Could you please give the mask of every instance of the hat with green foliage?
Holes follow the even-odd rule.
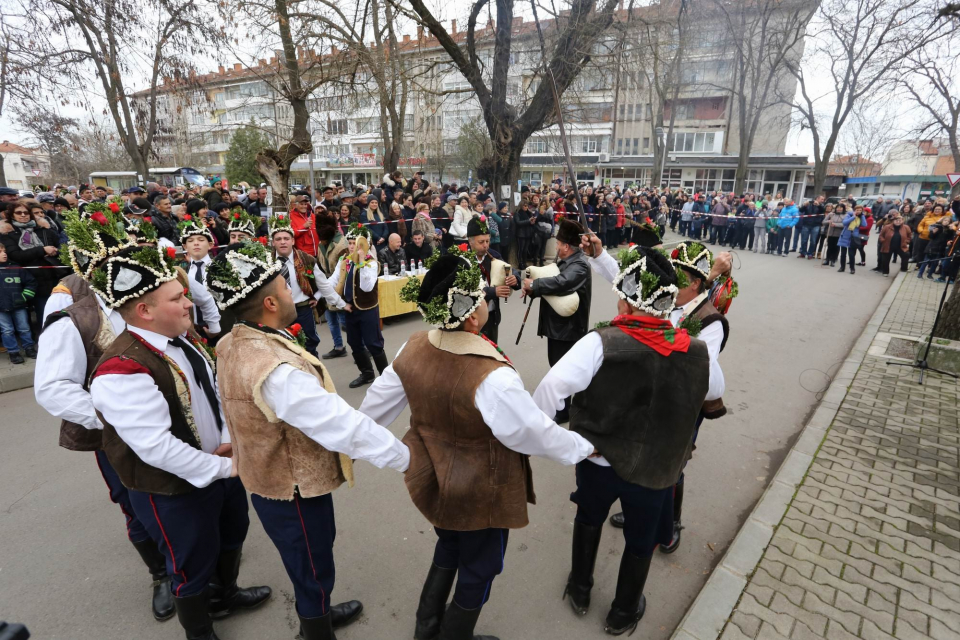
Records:
[[[677,273],[666,254],[656,249],[639,246],[632,246],[619,252],[620,271],[614,281],[614,290],[620,298],[634,308],[659,318],[666,318],[674,308],[679,289],[677,285]]]
[[[135,235],[137,244],[149,244],[153,245],[157,244],[159,237],[156,228],[152,223],[152,217],[146,216],[139,220],[134,218],[126,220],[126,233]]]
[[[417,277],[410,277],[400,293],[401,300],[417,304],[419,310],[427,322],[443,329],[457,329],[480,305],[484,299],[482,287],[482,273],[475,254],[463,245],[450,247],[447,254],[441,256],[438,248],[427,261],[428,271],[421,282]]]
[[[268,219],[268,227],[270,239],[276,232],[286,232],[293,236],[294,234],[290,218],[286,213],[278,213]]]
[[[225,309],[245,298],[249,294],[273,280],[285,268],[283,263],[274,258],[262,243],[247,241],[229,245],[215,258],[208,268],[206,286],[221,309]]]
[[[113,208],[110,203],[90,202],[85,208],[83,214],[73,208],[63,214],[65,232],[68,238],[67,252],[61,253],[62,260],[68,265],[81,277],[89,281],[94,269],[110,256],[114,255],[133,244],[127,234],[125,220],[119,211],[119,207]]]
[[[372,234],[369,228],[362,223],[354,221],[356,222],[351,223],[345,235],[348,240],[357,238],[361,236],[365,237],[370,241],[372,238]]]
[[[183,244],[192,236],[203,236],[212,244],[214,240],[212,233],[204,223],[190,214],[185,214],[181,222],[178,223],[179,237],[180,243]]]
[[[176,264],[176,250],[172,246],[160,251],[156,247],[130,245],[109,256],[93,270],[89,279],[90,286],[103,300],[108,307],[116,309],[129,300],[140,297],[158,288],[163,284],[177,277]]]
[[[706,281],[713,266],[713,255],[704,245],[698,242],[680,242],[671,253],[672,262],[676,268],[685,270],[695,277],[699,277]]]
[[[236,208],[230,212],[230,221],[228,225],[228,233],[235,232],[240,232],[248,234],[252,239],[256,234],[256,230],[258,223],[251,215],[239,208]]]

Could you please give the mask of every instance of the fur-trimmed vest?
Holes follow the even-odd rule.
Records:
[[[522,528],[528,524],[527,503],[536,503],[528,456],[510,450],[495,437],[475,405],[476,391],[485,378],[496,369],[510,365],[497,350],[481,337],[466,332],[433,330],[415,333],[392,365],[402,382],[411,410],[410,429],[402,439],[410,450],[410,466],[405,475],[405,483],[415,505],[432,525],[450,530],[467,531],[489,528]]]
[[[218,344],[218,383],[223,408],[233,444],[233,461],[246,490],[269,499],[293,500],[296,489],[304,499],[329,494],[345,481],[353,482],[352,464],[349,457],[329,451],[298,429],[280,420],[265,402],[261,394],[261,389],[268,376],[281,364],[288,364],[315,377],[328,393],[336,393],[331,377],[320,362],[297,344],[277,334],[264,332],[238,323]]]
[[[693,316],[698,318],[701,322],[701,331],[715,322],[720,322],[723,330],[723,339],[721,343],[720,351],[722,352],[725,347],[729,334],[729,324],[725,316],[717,310],[715,306],[706,297],[701,304],[692,312]],[[723,416],[727,413],[722,397],[712,400],[708,400],[704,402],[702,409],[705,419],[717,419]]]

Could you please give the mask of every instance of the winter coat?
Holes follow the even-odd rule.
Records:
[[[838,246],[843,247],[850,247],[856,230],[858,232],[862,222],[862,218],[851,212],[846,215],[843,220],[843,227],[838,242]],[[854,222],[856,219],[856,225],[852,230],[850,227],[850,223]]]
[[[880,244],[880,251],[883,253],[890,253],[892,249],[895,233],[899,236],[900,247],[902,253],[907,253],[909,250],[910,239],[912,235],[909,226],[905,223],[901,224],[898,229],[893,223],[888,223],[883,225],[879,233],[878,240]]]
[[[454,214],[450,229],[450,233],[454,236],[460,238],[465,238],[467,235],[467,227],[469,222],[475,213],[458,205],[456,205]]]
[[[779,216],[774,213],[767,218],[766,223],[766,232],[778,233],[779,229]]]
[[[779,217],[778,224],[779,228],[791,228],[796,226],[800,220],[799,215],[799,211],[796,205],[790,204],[792,205],[785,206]]]
[[[929,240],[929,227],[938,221],[942,216],[934,214],[932,211],[925,215],[920,221],[917,226],[917,233],[922,240]]]
[[[827,238],[838,238],[841,234],[843,227],[842,221],[844,216],[836,212],[832,212],[826,215],[820,232]]]
[[[866,214],[864,222],[859,228],[859,232],[863,240],[863,246],[866,246],[868,242],[870,232],[874,225],[874,217],[870,214]]]
[[[766,225],[768,212],[764,210],[763,211],[755,209],[751,211],[751,215],[755,216],[753,224],[754,229],[765,229]]]
[[[8,232],[0,234],[0,240],[5,246],[9,262],[25,267],[39,267],[62,266],[56,254],[49,257],[43,247],[50,246],[58,248],[60,244],[58,232],[52,227],[48,229],[38,226],[33,229],[43,242],[43,246],[26,249],[21,249],[19,245],[23,230],[13,227],[5,222],[2,226]],[[60,278],[64,276],[69,269],[55,269],[46,268],[34,270],[33,275],[36,281],[36,294],[42,297],[50,295]]]
[[[944,255],[949,242],[956,233],[948,226],[938,223],[934,223],[928,228],[929,242],[926,248],[926,255],[933,257],[939,257]]]
[[[24,269],[12,262],[0,263],[0,312],[10,313],[16,309],[25,308],[28,302],[32,300],[36,293],[37,285],[36,280],[29,269]]]
[[[373,210],[368,208],[362,214],[362,222],[369,227],[372,236],[370,244],[375,251],[380,249],[384,243],[378,242],[381,238],[385,241],[389,238],[388,224],[383,224],[388,220],[379,208],[374,215]]]

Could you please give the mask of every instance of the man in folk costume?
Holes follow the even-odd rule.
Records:
[[[206,293],[206,274],[212,261],[209,253],[215,242],[210,229],[201,222],[188,213],[178,225],[180,242],[186,253],[187,262],[186,269],[190,281],[189,285],[194,301],[197,297],[196,291],[202,288]],[[219,311],[214,304],[213,309],[207,308],[201,308],[201,304],[194,304],[193,311],[194,327],[200,335],[213,341],[221,331]]]
[[[539,455],[570,466],[595,453],[593,447],[583,438],[561,428],[537,409],[509,360],[497,346],[480,333],[489,315],[482,287],[482,274],[474,256],[453,246],[447,255],[436,258],[422,282],[411,277],[401,294],[403,300],[415,303],[428,322],[439,328],[413,334],[392,363],[368,391],[360,410],[382,425],[393,422],[409,402],[411,412],[410,429],[404,437],[412,458],[404,480],[414,503],[436,530],[438,541],[416,613],[416,640],[496,640],[489,636],[476,636],[472,634],[495,577],[502,571],[509,530],[528,525],[526,502],[535,502],[528,456]],[[444,610],[456,576],[457,584],[451,604]]]
[[[47,305],[43,331],[40,336],[34,388],[36,401],[53,416],[61,419],[59,445],[69,450],[94,452],[100,472],[109,490],[110,500],[119,505],[125,518],[128,538],[139,554],[153,578],[152,613],[157,620],[167,620],[175,614],[174,603],[164,557],[133,509],[128,492],[102,449],[103,425],[96,414],[87,382],[103,352],[125,328],[125,323],[116,309],[110,307],[88,284],[88,279],[103,260],[132,245],[126,234],[122,217],[111,211],[82,216],[76,210],[66,212],[64,220],[69,239],[67,253],[75,273],[61,280]]]
[[[589,267],[580,247],[581,240],[584,230],[580,223],[567,218],[561,218],[556,237],[556,241],[559,275],[534,279],[526,278],[523,282],[524,293],[533,297],[575,295],[580,299],[573,315],[563,317],[549,304],[541,303],[538,327],[538,336],[547,337],[547,349],[548,361],[551,366],[555,365],[571,347],[589,331],[589,316],[591,303],[592,279]],[[555,416],[556,423],[568,422],[569,417],[569,398]]]
[[[519,282],[508,263],[504,262],[498,252],[490,250],[490,235],[485,216],[474,216],[467,224],[467,237],[470,249],[476,256],[482,275],[482,286],[484,294],[484,303],[488,306],[489,317],[481,332],[496,344],[498,341],[498,330],[501,319],[500,298],[508,298],[515,289],[519,289]]]
[[[672,311],[669,318],[675,327],[691,323],[699,327],[698,338],[707,344],[710,361],[710,385],[703,406],[698,417],[693,436],[695,442],[703,419],[718,419],[726,413],[722,398],[725,388],[724,376],[718,361],[719,354],[725,346],[729,333],[729,325],[725,316],[718,311],[710,299],[717,300],[726,310],[737,293],[736,285],[729,277],[730,258],[728,253],[720,254],[715,261],[711,252],[699,242],[682,242],[671,253],[674,266],[684,274],[681,288],[677,297],[677,308]],[[675,488],[674,503],[674,533],[670,543],[661,547],[662,553],[673,553],[680,545],[682,527],[681,520],[685,480],[682,471]],[[596,258],[591,260],[591,266],[607,279],[613,279],[616,260],[593,245],[587,251],[596,254]],[[616,527],[623,527],[623,513],[611,515],[611,524]],[[717,296],[711,297],[710,292],[716,292]],[[710,281],[714,285],[708,290]]]
[[[234,448],[233,459],[263,526],[280,554],[296,593],[296,607],[303,640],[327,640],[335,638],[333,630],[355,620],[363,606],[358,600],[331,606],[330,595],[334,587],[333,545],[336,532],[332,492],[346,480],[353,484],[352,458],[364,459],[376,466],[405,471],[409,464],[408,448],[385,429],[351,407],[337,395],[331,377],[323,365],[285,330],[298,316],[291,290],[282,274],[286,268],[283,261],[274,259],[257,242],[230,246],[214,260],[209,284],[223,308],[232,310],[238,322],[218,346],[218,382]]]
[[[331,277],[341,257],[348,253],[348,246],[346,238],[340,231],[336,219],[329,215],[318,213],[316,217],[316,229],[319,243],[317,254],[317,262],[327,278]],[[325,311],[327,326],[334,344],[332,349],[323,355],[321,359],[332,359],[346,356],[347,352],[343,341],[346,330],[345,312],[341,310],[337,311],[329,308]]]
[[[621,560],[615,598],[606,619],[605,631],[613,636],[634,631],[647,605],[643,592],[655,548],[671,541],[673,488],[690,451],[699,408],[705,398],[709,383],[709,357],[705,343],[691,338],[685,329],[675,329],[668,320],[678,291],[676,273],[668,258],[657,250],[639,246],[622,252],[619,272],[613,283],[618,297],[618,315],[609,326],[590,333],[581,340],[544,376],[533,397],[543,412],[560,408],[564,399],[574,393],[569,428],[592,442],[602,456],[577,465],[577,490],[570,498],[578,507],[574,524],[572,566],[565,593],[578,616],[589,609],[594,569],[603,524],[613,503],[619,499],[625,511],[625,548]]]
[[[272,595],[268,587],[239,588],[237,584],[242,547],[249,524],[246,493],[228,456],[231,448],[213,378],[214,361],[199,337],[191,328],[191,304],[177,276],[175,257],[150,247],[128,247],[108,257],[90,274],[90,285],[110,309],[117,309],[128,326],[104,351],[92,375],[90,394],[103,428],[103,450],[127,491],[133,511],[158,545],[165,558],[177,615],[188,640],[217,640],[212,621],[236,610],[257,607]]]
[[[239,243],[248,240],[252,240],[256,235],[258,221],[244,211],[237,209],[230,214],[230,220],[228,226],[229,244]]]
[[[293,230],[289,218],[281,213],[269,218],[269,231],[275,254],[280,262],[287,268],[283,273],[287,283],[290,287],[297,311],[295,322],[299,324],[306,341],[306,349],[311,355],[318,357],[317,348],[321,340],[317,333],[315,309],[322,295],[331,309],[340,310],[350,310],[350,306],[338,295],[327,279],[314,256],[295,248]]]
[[[350,388],[356,388],[372,382],[375,378],[373,367],[374,362],[379,373],[383,373],[388,364],[384,348],[384,341],[380,326],[378,287],[379,267],[375,254],[370,250],[371,233],[368,228],[358,223],[353,223],[347,232],[348,254],[340,258],[330,281],[336,292],[353,309],[346,316],[347,341],[351,348],[356,365],[360,371],[360,375],[348,384]]]

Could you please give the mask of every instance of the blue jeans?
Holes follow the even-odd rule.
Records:
[[[777,254],[779,255],[783,254],[788,256],[790,249],[790,245],[793,229],[792,227],[782,227],[778,229],[779,242],[777,248]]]
[[[819,235],[819,227],[802,226],[800,229],[800,246],[799,251],[801,255],[806,256],[814,255],[816,251],[817,240]]]
[[[2,343],[9,353],[17,353],[20,349],[17,340],[18,335],[24,348],[32,347],[34,344],[29,325],[28,312],[26,308],[22,308],[7,312],[0,312],[0,334],[2,334]]]
[[[333,311],[329,309],[325,311],[325,316],[332,339],[334,344],[334,348],[339,349],[344,348],[343,340],[341,332],[346,330],[345,311]]]

